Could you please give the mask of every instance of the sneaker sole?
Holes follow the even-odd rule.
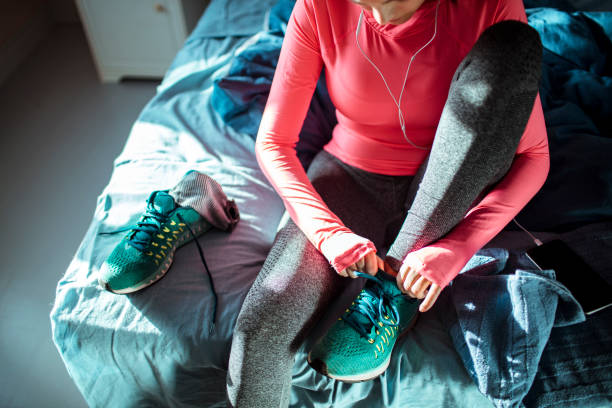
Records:
[[[124,289],[112,289],[107,282],[100,278],[98,280],[99,285],[104,289],[115,294],[129,294],[143,289],[155,283],[165,276],[173,262],[174,255],[177,249],[178,249],[193,239],[187,233],[178,239],[175,246],[170,251],[163,264],[153,273],[146,278],[135,285]],[[196,238],[203,234],[203,227],[199,226],[194,231]],[[103,268],[107,267],[105,262],[102,267]]]
[[[309,365],[318,372],[323,375],[330,378],[347,383],[358,383],[372,380],[378,377],[388,369],[393,351],[392,351],[382,365],[370,371],[356,375],[348,376],[339,376],[331,374],[328,372],[326,364],[319,360],[311,361],[311,356],[309,352],[307,359]],[[400,334],[396,342],[410,331],[414,326],[418,319],[419,313],[417,312],[408,326]]]

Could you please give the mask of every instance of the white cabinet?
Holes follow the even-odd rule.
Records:
[[[194,27],[207,4],[207,0],[76,0],[98,71],[100,78],[103,82],[114,82],[125,76],[138,77],[161,78],[164,74],[189,33]]]

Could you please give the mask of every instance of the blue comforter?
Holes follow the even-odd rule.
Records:
[[[231,64],[227,75],[215,81],[211,101],[212,106],[228,125],[240,132],[255,138],[257,133],[279,56],[285,30],[294,2],[293,0],[281,0],[272,8],[268,17],[267,30],[263,31],[256,42],[235,57]],[[298,157],[303,166],[307,168],[316,154],[330,140],[333,128],[337,122],[335,115],[335,109],[328,94],[323,74],[318,82],[299,136],[296,148]]]
[[[56,300],[51,314],[53,339],[70,374],[91,407],[151,406],[224,406],[225,372],[232,332],[238,310],[271,245],[284,206],[259,169],[253,155],[254,122],[258,124],[270,79],[270,64],[275,59],[288,9],[278,9],[269,16],[267,28],[240,25],[256,13],[260,16],[252,21],[263,21],[263,3],[246,1],[238,8],[233,0],[215,1],[177,57],[156,94],[140,115],[120,156],[115,160],[112,178],[100,196],[92,222],[70,266],[58,284]],[[523,401],[530,406],[547,406],[579,396],[588,403],[612,398],[605,368],[610,363],[610,330],[599,321],[541,331],[553,333],[548,347],[544,349],[537,373],[524,371],[520,379],[520,393],[482,396],[488,389],[477,372],[479,348],[470,348],[471,326],[457,326],[458,319],[450,319],[465,304],[456,292],[449,289],[435,311],[422,315],[416,329],[401,339],[388,371],[378,380],[355,385],[341,384],[322,377],[308,367],[301,352],[294,368],[292,406],[337,407],[405,406],[418,403],[428,407],[489,406],[492,401],[518,401],[535,381],[532,390]],[[241,220],[232,234],[212,230],[200,238],[219,298],[216,331],[209,332],[213,309],[211,289],[195,246],[188,244],[179,250],[168,276],[146,290],[125,297],[103,292],[97,285],[97,270],[121,236],[103,233],[133,224],[142,212],[150,191],[172,187],[188,170],[198,170],[214,178],[240,209]],[[298,146],[303,164],[307,167],[309,155],[325,143],[335,122],[322,86]],[[582,355],[570,343],[582,341],[581,333],[594,337],[602,348],[591,347]],[[248,68],[254,58],[259,62],[255,70],[260,86],[241,94],[249,86]],[[511,279],[516,264],[506,262],[504,269],[490,280]],[[565,356],[582,365],[579,376],[558,361]],[[228,26],[218,25],[219,16],[234,16],[236,21]],[[612,247],[612,238],[599,230],[598,242]],[[218,105],[212,96],[221,90],[226,101]],[[483,255],[503,260],[503,251]],[[230,105],[232,101],[248,103],[247,109]],[[599,162],[597,176],[610,169]],[[547,316],[546,325],[553,326],[557,316]],[[601,211],[591,211],[593,219],[601,219]],[[592,258],[603,259],[601,252],[592,252]],[[588,140],[609,139],[590,134]],[[268,55],[257,55],[263,44]],[[601,125],[586,126],[595,133]],[[608,183],[601,194],[611,194]],[[462,342],[468,346],[458,356]],[[465,370],[473,366],[471,379]],[[248,120],[241,120],[239,115],[250,115]],[[448,329],[457,333],[451,340]],[[603,22],[604,14],[593,19]],[[610,321],[609,313],[600,318]],[[609,258],[602,265],[611,265]]]
[[[612,132],[612,12],[582,12],[568,13],[553,9],[542,8],[528,10],[529,23],[539,31],[544,46],[543,71],[540,93],[545,114],[551,154],[551,169],[548,179],[542,189],[524,209],[517,218],[533,230],[568,230],[581,224],[612,219]]]
[[[540,33],[544,48],[542,81],[540,92],[547,125],[551,156],[551,168],[549,178],[539,193],[517,217],[530,229],[546,231],[565,231],[587,223],[612,220],[612,62],[612,13],[570,13],[550,8],[528,9],[529,24]],[[509,274],[493,274],[486,277],[467,274],[456,279],[444,296],[454,301],[446,306],[453,318],[448,323],[455,346],[460,352],[463,362],[481,391],[497,406],[516,406],[525,398],[534,380],[540,359],[552,328],[558,298],[562,309],[571,309],[575,302],[568,293],[551,283],[550,276],[518,270],[517,261]],[[227,76],[215,82],[212,105],[229,125],[255,138],[282,43],[283,23],[288,18],[292,0],[278,2],[272,12],[268,32],[233,62]],[[329,129],[335,122],[329,114],[334,108],[325,92],[325,83],[320,79],[297,147],[298,155],[306,168],[310,156],[300,149],[306,147],[306,153],[318,150],[329,140]],[[547,394],[548,403],[568,402],[572,398],[562,393]],[[567,325],[585,319],[581,311],[575,311],[572,318],[561,319],[556,325]],[[535,299],[539,297],[548,299],[545,307],[530,308],[531,302],[521,303],[521,299]],[[610,332],[599,336],[605,346],[599,351],[605,354],[610,346]],[[498,265],[503,270],[507,255],[496,253]],[[582,368],[602,377],[596,366],[604,361],[600,359],[596,365]],[[536,388],[541,393],[547,388],[546,380],[540,378]],[[517,321],[512,323],[500,317],[507,313],[514,313]],[[583,329],[570,330],[558,332],[570,338]],[[507,339],[491,338],[495,332],[507,333]],[[528,400],[542,402],[542,398],[534,392]],[[612,384],[603,387],[604,394],[610,396]],[[595,393],[591,402],[600,401]],[[547,363],[555,362],[555,358],[548,357]],[[468,303],[474,309],[464,309]]]

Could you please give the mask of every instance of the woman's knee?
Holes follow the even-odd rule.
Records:
[[[277,329],[290,330],[289,325],[312,313],[310,309],[332,286],[329,281],[332,277],[329,265],[321,253],[317,251],[293,222],[289,221],[278,233],[271,251],[260,273],[253,284],[241,308],[236,325],[236,330],[249,333],[262,330]]]
[[[471,138],[463,138],[465,143],[471,143],[491,157],[500,156],[505,164],[513,157],[533,108],[538,90],[541,71],[541,60],[542,48],[538,33],[526,24],[518,21],[503,21],[492,26],[484,31],[472,49],[457,68],[449,93],[448,99],[439,126],[449,138],[453,139],[465,133],[470,134]]]
[[[509,20],[497,23],[486,29],[481,35],[472,49],[457,68],[453,82],[466,83],[478,82],[480,84],[501,88],[506,92],[526,92],[531,93],[533,99],[537,93],[541,72],[542,46],[539,35],[535,29],[520,21]]]

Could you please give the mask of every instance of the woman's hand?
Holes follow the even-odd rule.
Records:
[[[384,268],[384,262],[381,258],[377,256],[375,252],[370,252],[365,255],[359,260],[355,263],[349,266],[340,272],[339,273],[341,276],[354,278],[358,277],[353,273],[356,271],[362,272],[374,276],[379,270]]]
[[[400,290],[413,298],[424,299],[419,308],[419,312],[426,312],[432,307],[438,298],[442,290],[440,286],[432,282],[424,276],[420,275],[416,268],[411,266],[407,263],[402,264],[399,272],[395,272],[389,265],[385,263],[385,270],[386,272],[396,276],[397,285]]]

